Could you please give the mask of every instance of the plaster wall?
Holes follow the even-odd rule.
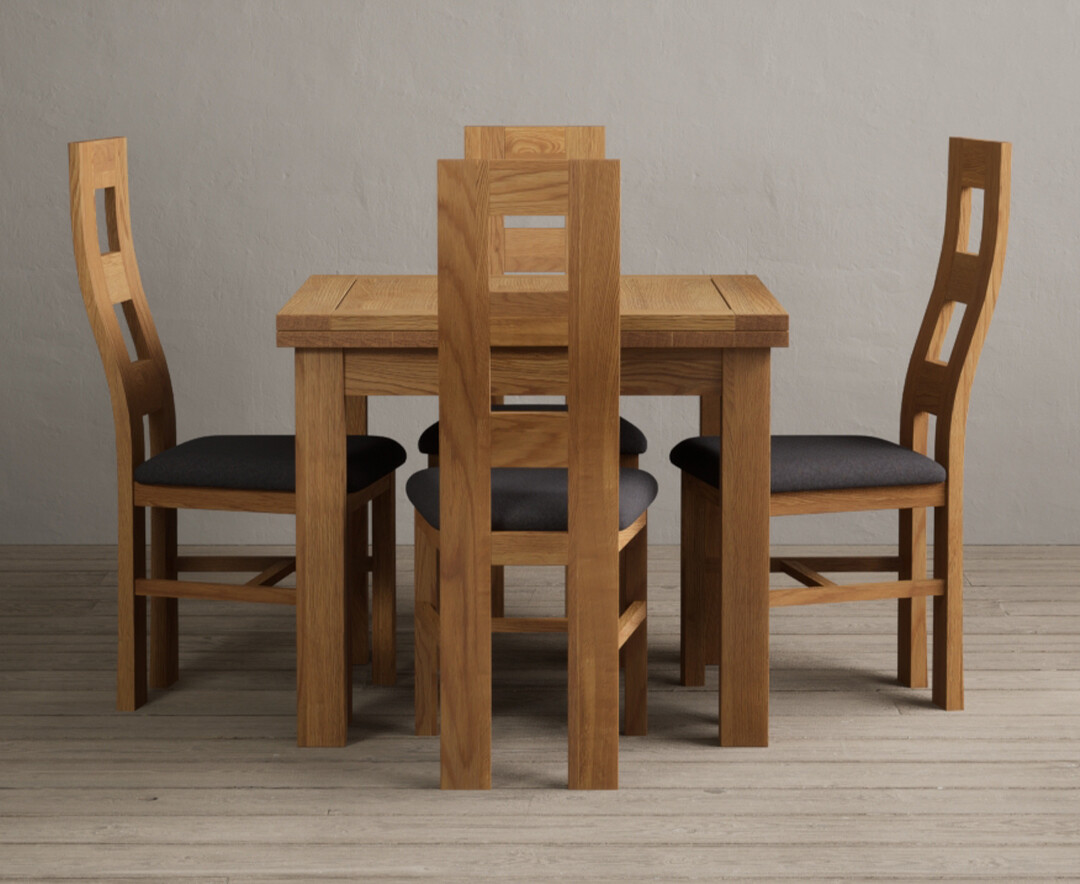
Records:
[[[0,20],[0,543],[101,543],[115,540],[114,434],[105,382],[82,306],[71,252],[66,173],[66,142],[122,134],[129,137],[134,228],[142,275],[172,369],[181,438],[212,432],[290,432],[293,425],[291,352],[274,347],[274,313],[310,273],[435,271],[435,159],[460,155],[465,123],[585,123],[606,125],[608,153],[623,162],[623,260],[626,273],[755,272],[791,313],[791,347],[773,358],[774,431],[872,433],[895,439],[904,369],[935,270],[943,222],[948,135],[1010,140],[1014,143],[1012,226],[1002,294],[973,391],[967,449],[967,540],[976,543],[1077,543],[1080,315],[1075,297],[1079,215],[1080,6],[1066,2],[617,2],[610,0],[523,2],[321,2],[3,0]],[[663,486],[650,518],[653,542],[677,542],[678,476],[666,458],[671,446],[696,429],[696,404],[686,399],[624,399],[624,414],[643,425],[652,446],[643,461]],[[773,521],[777,542],[889,541],[895,517],[862,515]],[[291,519],[207,514],[183,517],[180,539],[190,542],[291,542]],[[373,400],[371,430],[397,437],[413,452],[402,476],[421,465],[414,439],[436,412],[433,399]],[[411,509],[399,503],[399,542],[411,540]]]

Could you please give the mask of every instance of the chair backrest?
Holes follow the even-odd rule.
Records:
[[[465,131],[465,160],[550,159],[554,160],[603,159],[605,155],[605,135],[603,126],[542,127],[538,126],[466,126]],[[526,272],[565,273],[567,259],[566,228],[506,227],[504,215],[494,215],[490,221],[490,275]]]
[[[465,543],[485,543],[484,560],[490,561],[490,473],[492,466],[510,463],[520,466],[568,465],[571,559],[576,542],[617,555],[618,511],[618,420],[620,377],[619,295],[620,273],[620,213],[619,162],[610,160],[462,161],[438,163],[438,298],[440,419],[441,525],[470,525],[468,530],[454,533]],[[498,215],[565,215],[568,246],[567,268],[564,276],[518,277],[511,285],[491,274],[489,218]],[[567,372],[551,371],[549,388],[529,391],[567,396],[567,411],[492,412],[492,360],[511,353],[515,359],[528,346],[544,347],[549,354],[565,348]],[[476,558],[447,548],[446,531],[440,546],[445,562]],[[523,454],[521,439],[544,440]],[[575,531],[575,525],[589,525],[588,531]]]
[[[146,459],[143,418],[148,416],[151,455],[175,444],[175,407],[168,368],[141,283],[132,240],[128,190],[127,145],[125,137],[69,143],[69,176],[74,254],[84,303],[108,379],[117,437],[118,464],[122,474]],[[116,306],[120,306],[136,353],[130,357]],[[97,191],[103,191],[104,219],[98,218]],[[98,231],[103,220],[107,244],[102,244]]]
[[[936,416],[934,457],[948,467],[962,461],[963,435],[974,373],[997,300],[1004,263],[1008,230],[1011,148],[1009,143],[952,138],[949,147],[948,190],[944,239],[935,282],[910,361],[904,388],[901,416],[901,442],[926,454],[929,415]],[[973,191],[983,192],[982,221],[977,252],[969,251]],[[942,358],[957,304],[963,311],[950,352]]]

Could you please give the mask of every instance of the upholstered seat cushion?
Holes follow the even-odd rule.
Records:
[[[645,453],[647,446],[646,436],[637,426],[624,418],[620,418],[620,455],[639,455]],[[418,446],[421,453],[430,456],[437,456],[439,452],[439,423],[436,422],[424,430],[419,439]],[[565,411],[567,406],[559,404],[515,404],[493,405],[493,411],[520,411],[525,410],[548,411]]]
[[[134,472],[134,479],[142,484],[291,492],[295,492],[295,437],[291,435],[221,435],[195,438],[168,449],[139,465]],[[348,493],[361,490],[401,466],[406,461],[406,451],[400,444],[389,438],[378,436],[349,436],[346,441]]]
[[[776,435],[771,439],[771,492],[775,493],[856,488],[935,484],[946,480],[946,469],[932,459],[896,444],[875,437],[830,435]],[[670,456],[671,462],[702,481],[715,486],[719,486],[719,436],[703,436],[684,440],[674,447]]]
[[[568,471],[561,468],[497,468],[492,471],[492,529],[496,531],[566,531],[568,527]],[[620,469],[619,529],[625,529],[644,513],[655,498],[658,490],[657,482],[648,472],[635,469]],[[422,517],[434,528],[439,529],[439,468],[431,468],[416,473],[406,482],[406,493]]]

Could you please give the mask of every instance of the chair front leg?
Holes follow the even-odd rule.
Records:
[[[154,688],[166,688],[177,682],[179,675],[178,620],[178,598],[153,597],[150,603],[150,686]],[[151,528],[151,574],[154,579],[177,580],[177,511],[173,509],[152,508],[150,512]]]
[[[503,617],[505,612],[505,603],[504,599],[505,589],[505,575],[504,566],[500,565],[491,566],[491,617]]]
[[[392,473],[387,490],[372,500],[372,627],[373,639],[372,664],[374,684],[388,686],[396,683],[396,612],[395,481]]]
[[[901,684],[915,688],[925,688],[928,682],[927,665],[927,634],[925,597],[898,600],[898,677]],[[900,566],[899,580],[920,580],[926,577],[926,528],[927,516],[925,508],[901,510],[899,546]]]
[[[418,512],[415,517],[414,642],[414,673],[415,731],[417,735],[436,735],[439,731],[438,719],[439,705],[438,661],[439,622],[438,605],[438,551],[428,535],[428,527]]]

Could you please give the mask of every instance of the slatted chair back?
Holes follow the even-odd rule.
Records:
[[[465,161],[439,162],[439,257],[440,450],[483,463],[479,476],[494,466],[573,466],[573,456],[595,451],[611,481],[617,481],[619,360],[619,165],[617,161]],[[476,237],[476,224],[486,225],[487,218],[509,212],[565,216],[569,242],[567,274],[509,278],[491,275],[491,245]],[[506,353],[530,347],[567,352],[567,376],[551,376],[547,393],[567,396],[568,411],[491,411],[490,404],[472,400],[479,390],[491,392],[492,348]]]
[[[571,662],[570,686],[571,784],[576,784],[574,771],[588,769],[588,759],[572,757],[577,747],[596,744],[575,736],[596,726],[589,710],[574,707],[586,695],[614,710],[613,735],[618,731],[618,679],[602,679],[598,672],[618,663],[603,656],[603,648],[618,649],[619,459],[620,336],[619,331],[620,235],[619,162],[608,160],[463,160],[438,163],[438,309],[440,420],[440,603],[443,641],[462,635],[474,636],[457,668],[443,670],[444,699],[472,694],[474,702],[489,705],[490,699],[474,692],[490,690],[490,568],[492,560],[491,473],[499,449],[527,435],[544,436],[546,445],[565,454],[569,479],[567,597]],[[521,278],[514,293],[499,292],[499,277],[491,277],[490,217],[504,215],[565,215],[568,245],[566,274],[561,278]],[[554,348],[565,347],[567,375],[550,378],[551,389],[531,391],[567,395],[567,412],[492,412],[492,353],[529,347]],[[609,638],[598,649],[576,647],[576,629],[587,623]],[[547,312],[535,323],[520,313],[510,322],[517,298],[529,309],[542,303]],[[467,741],[482,746],[490,737],[473,733]],[[446,720],[466,720],[469,713],[460,709]],[[614,683],[614,704],[606,691]],[[611,599],[611,609],[596,601]]]
[[[85,306],[107,376],[114,414],[121,485],[147,456],[143,426],[148,415],[150,456],[175,444],[175,407],[169,372],[141,282],[132,239],[128,189],[127,140],[121,137],[69,144],[69,175],[73,240],[76,264]],[[136,353],[130,357],[116,306],[120,307]],[[103,192],[104,218],[98,217],[97,192]],[[103,222],[106,241],[104,251],[98,234]]]
[[[934,457],[949,468],[949,450],[955,460],[958,440],[962,451],[963,433],[973,377],[998,296],[1005,256],[1008,229],[1011,144],[951,137],[950,142],[945,234],[936,279],[908,368],[901,412],[901,443],[927,454],[928,416],[937,417]],[[976,188],[983,192],[982,224],[976,252],[969,251],[973,192]],[[958,303],[964,311],[950,353],[943,359],[943,350]]]
[[[605,135],[603,126],[577,126],[555,127],[529,126],[465,126],[465,160],[549,159],[554,160],[603,159],[605,155]],[[566,228],[506,227],[505,215],[493,215],[490,221],[490,273],[496,276],[508,273],[564,273],[567,265]]]

